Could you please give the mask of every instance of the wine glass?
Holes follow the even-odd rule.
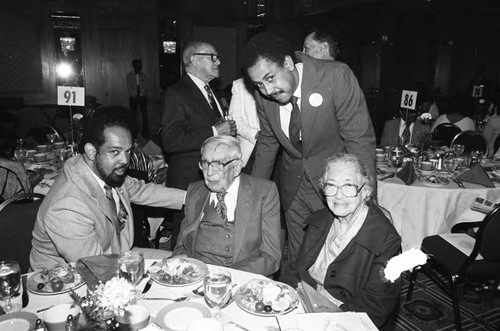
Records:
[[[459,161],[457,158],[446,158],[444,162],[445,169],[446,169],[451,176],[457,168]]]
[[[465,151],[465,146],[462,144],[454,144],[452,147],[454,155],[457,157],[459,157],[462,153],[463,155],[464,149]]]
[[[145,272],[145,262],[144,257],[142,252],[138,251],[125,251],[120,254],[118,262],[119,272],[119,276],[127,280],[134,286],[134,291],[136,286],[140,281],[142,279]]]
[[[7,313],[21,311],[21,305],[16,303],[12,305],[11,299],[14,294],[19,290],[21,277],[20,268],[18,263],[14,261],[0,261],[0,299],[4,300],[6,299],[5,311]]]
[[[207,303],[210,307],[214,307],[215,311],[214,317],[217,319],[221,318],[220,308],[229,300],[232,287],[231,284],[231,275],[228,271],[220,269],[216,269],[208,272],[204,279],[204,287],[205,299]]]

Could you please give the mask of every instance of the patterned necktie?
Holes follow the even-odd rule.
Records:
[[[300,152],[302,153],[301,129],[301,120],[300,111],[297,102],[298,98],[293,95],[291,101],[292,105],[292,109],[289,126],[289,138],[294,147]]]
[[[222,116],[219,111],[215,100],[212,92],[208,84],[204,86],[204,87],[207,93],[209,101],[209,103],[217,119],[220,119]]]
[[[224,222],[228,222],[227,211],[227,206],[224,200],[225,196],[228,193],[226,192],[218,192],[216,194],[218,202],[216,206],[216,210],[217,212]]]
[[[124,227],[124,220],[128,218],[128,214],[120,200],[120,210],[116,218],[113,218],[112,221],[116,231],[117,235],[119,235],[121,231]],[[107,200],[108,199],[113,211],[116,213],[117,210],[115,200],[114,200],[111,187],[107,185],[104,186]]]
[[[404,145],[406,145],[410,143],[410,124],[406,122],[405,127],[403,131],[401,137],[403,146]]]

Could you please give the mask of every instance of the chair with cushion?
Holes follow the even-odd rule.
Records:
[[[463,155],[470,155],[472,151],[479,151],[483,152],[483,155],[488,155],[488,142],[484,136],[480,133],[476,131],[468,130],[470,131],[464,131],[456,135],[451,143],[451,147],[455,144],[461,144],[465,146]]]
[[[28,272],[30,266],[29,257],[32,245],[32,233],[38,210],[45,195],[34,193],[22,193],[8,199],[0,204],[0,254],[3,260],[14,260],[19,263],[22,273]]]
[[[445,145],[449,147],[451,143],[455,136],[461,132],[461,129],[455,125],[451,123],[442,123],[435,127],[432,132],[432,136],[434,145],[441,146]]]
[[[439,235],[428,236],[423,240],[421,250],[429,256],[428,263],[413,269],[407,295],[407,301],[411,298],[418,272],[421,270],[447,294],[451,296],[453,308],[456,330],[461,330],[460,308],[459,303],[458,288],[463,286],[463,293],[467,291],[472,282],[479,282],[483,284],[487,284],[491,291],[495,291],[500,281],[500,226],[500,205],[487,214],[482,221],[467,223],[468,227],[479,227],[472,237],[470,232],[456,234],[461,242],[471,242],[473,246],[471,253],[467,255]],[[452,229],[451,231],[466,230],[463,225]]]

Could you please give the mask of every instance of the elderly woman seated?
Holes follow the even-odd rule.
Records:
[[[382,272],[388,260],[399,253],[402,240],[391,223],[374,203],[369,201],[372,191],[371,181],[364,166],[354,154],[338,154],[328,159],[323,177],[320,180],[320,185],[325,196],[328,207],[312,214],[307,220],[306,233],[297,258],[286,266],[280,280],[296,287],[299,280],[306,281],[318,291],[345,311],[366,312],[378,328],[386,326],[392,311],[397,302],[400,291],[400,281],[393,283],[384,279]]]

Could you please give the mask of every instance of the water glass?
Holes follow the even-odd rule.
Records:
[[[465,146],[461,144],[454,144],[452,147],[454,155],[457,157],[458,157],[463,154],[464,150],[465,150]]]
[[[14,294],[17,293],[20,287],[21,275],[19,264],[15,261],[0,261],[0,299],[6,300],[6,304],[4,309],[7,313],[16,312],[21,310],[21,304],[12,304],[11,299]]]
[[[445,169],[449,172],[447,173],[453,174],[456,169],[457,169],[459,161],[457,158],[447,158],[449,159],[445,159],[444,163]]]
[[[138,251],[125,251],[120,254],[118,259],[119,277],[123,278],[129,281],[135,288],[142,278],[145,272],[145,262],[144,257],[142,252]]]
[[[214,316],[216,319],[220,319],[221,315],[220,311],[221,307],[225,305],[230,298],[230,293],[232,288],[231,284],[232,282],[231,275],[228,271],[220,269],[216,269],[208,272],[204,278],[204,287],[205,299],[208,305],[214,308],[215,312]]]

